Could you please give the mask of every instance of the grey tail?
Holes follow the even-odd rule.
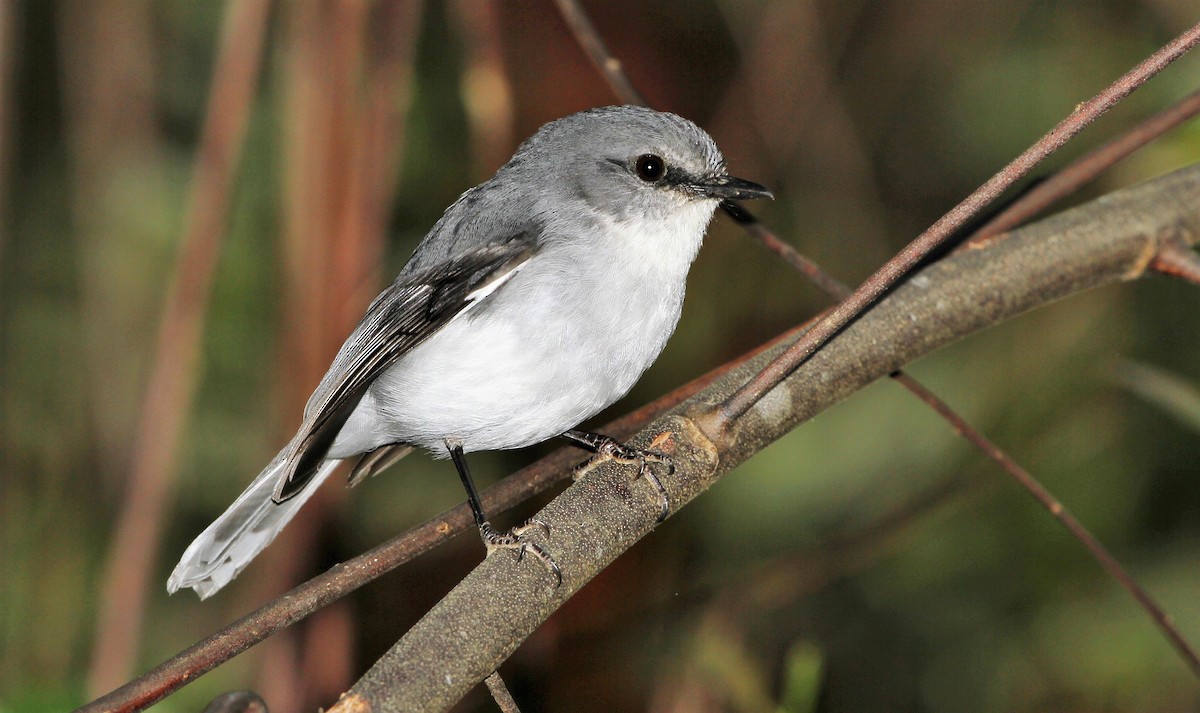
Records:
[[[312,477],[306,481],[304,488],[282,503],[275,502],[272,497],[284,468],[285,448],[255,479],[230,507],[191,543],[168,579],[167,588],[170,594],[182,588],[193,588],[202,600],[215,593],[227,584],[257,556],[276,536],[337,466],[339,460],[324,460],[315,467]]]

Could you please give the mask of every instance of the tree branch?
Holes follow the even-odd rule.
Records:
[[[970,219],[1034,167],[1100,116],[1200,42],[1200,24],[1196,24],[1087,101],[1080,103],[1073,112],[889,260],[799,340],[727,398],[724,405],[707,416],[704,430],[714,434],[751,408],[826,343],[941,245]]]
[[[772,348],[641,430],[630,442],[671,454],[676,472],[659,474],[675,512],[727,472],[804,421],[880,377],[948,343],[1033,308],[1085,289],[1142,276],[1165,240],[1181,240],[1194,245],[1200,232],[1200,166],[1193,166],[1019,230],[979,250],[951,256],[916,273],[839,334],[766,396],[718,432],[705,433],[696,424],[718,410],[729,394],[787,347]],[[551,502],[537,517],[550,525],[551,535],[539,543],[553,553],[564,574],[560,588],[537,562],[516,564],[510,555],[488,557],[395,645],[339,702],[333,711],[406,710],[445,710],[507,658],[546,618],[609,563],[657,526],[658,504],[653,492],[642,481],[631,481],[627,468],[603,464]]]
[[[987,241],[1035,217],[1065,197],[1074,193],[1117,163],[1164,134],[1200,114],[1200,91],[1196,91],[1164,110],[1152,116],[1105,144],[1089,152],[1026,193],[974,232],[966,242],[968,246]]]

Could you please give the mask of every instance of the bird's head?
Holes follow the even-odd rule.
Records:
[[[635,106],[612,106],[580,112],[546,124],[520,147],[503,172],[519,173],[524,181],[538,184],[553,200],[543,202],[544,207],[585,205],[610,220],[669,220],[684,214],[705,213],[705,223],[721,199],[773,198],[771,192],[761,185],[728,175],[723,157],[712,138],[692,122],[676,115]]]

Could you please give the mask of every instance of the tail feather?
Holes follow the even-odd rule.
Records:
[[[169,594],[184,588],[193,588],[202,600],[215,593],[227,584],[269,544],[337,466],[339,460],[325,460],[317,467],[314,475],[304,489],[282,503],[273,502],[272,497],[284,468],[284,449],[255,479],[230,507],[195,539],[187,549],[168,580],[167,587]]]

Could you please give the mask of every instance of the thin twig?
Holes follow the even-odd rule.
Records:
[[[1077,106],[1071,114],[893,257],[793,345],[710,414],[702,426],[712,434],[723,430],[731,420],[741,416],[833,336],[858,316],[966,222],[1039,163],[1098,117],[1200,42],[1200,24],[1196,24],[1089,100]]]
[[[778,257],[782,259],[820,289],[835,300],[842,300],[852,292],[845,284],[825,272],[817,263],[801,253],[790,244],[777,237],[774,233],[761,224],[754,215],[736,201],[722,201],[720,207],[752,238]]]
[[[1029,473],[987,438],[962,423],[962,435],[997,462],[1024,488],[1083,545],[1109,575],[1118,581],[1150,616],[1196,676],[1200,678],[1200,659],[1172,621],[1170,617],[1107,550],[1091,532],[1083,525],[1046,489]],[[958,418],[951,409],[934,394],[904,373],[894,377],[948,420],[953,421]]]
[[[196,377],[195,369],[212,281],[222,241],[232,185],[261,60],[269,0],[230,3],[223,22],[220,47],[193,174],[183,235],[165,308],[160,321],[153,368],[146,386],[128,490],[114,536],[100,594],[99,615],[88,687],[93,692],[106,690],[127,677],[135,660],[148,581],[153,565],[180,435],[190,408]]]
[[[80,709],[80,713],[127,712],[145,708],[265,639],[401,565],[429,551],[474,526],[472,517],[465,503],[307,581],[230,624],[144,674]],[[570,467],[581,459],[578,450],[565,447],[515,473],[482,492],[482,499],[487,512],[501,513],[567,479]],[[800,328],[779,335],[770,342],[727,363],[602,428],[607,433],[621,439],[766,350],[795,338]]]
[[[1200,113],[1200,90],[1191,94],[1073,162],[1030,190],[981,227],[966,241],[966,245],[977,245],[1025,222],[1093,180],[1109,168],[1147,144]]]
[[[648,102],[636,89],[625,74],[621,63],[607,48],[586,12],[576,0],[554,0],[574,36],[593,64],[606,80],[620,99],[627,104],[648,106]]]
[[[490,675],[485,678],[484,682],[498,706],[503,713],[521,713],[520,709],[505,684],[498,671],[493,671]]]

